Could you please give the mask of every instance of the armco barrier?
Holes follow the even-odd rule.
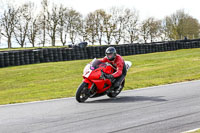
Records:
[[[200,39],[195,39],[197,40],[190,40],[186,41],[182,40],[177,41],[163,42],[149,43],[141,44],[137,43],[133,44],[113,45],[94,46],[86,47],[63,48],[46,48],[42,49],[42,48],[31,50],[9,51],[4,51],[0,52],[0,67],[15,66],[29,64],[41,63],[46,62],[52,62],[63,61],[76,60],[85,59],[100,58],[105,56],[105,50],[110,46],[112,46],[116,48],[117,52],[118,53],[123,56],[129,55],[142,54],[157,52],[170,51],[179,49],[200,48]]]

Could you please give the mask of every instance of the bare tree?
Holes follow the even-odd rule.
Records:
[[[127,43],[132,43],[137,40],[139,39],[139,34],[138,19],[138,14],[136,10],[135,9],[129,10],[131,9],[126,9],[125,11],[125,15],[124,17],[126,18],[125,25],[125,29],[124,42]]]
[[[67,28],[68,25],[67,20],[66,22],[68,16],[68,12],[67,8],[65,8],[61,5],[60,4],[59,12],[59,16],[58,29],[60,40],[63,46],[66,44],[67,35],[68,31],[68,26]]]
[[[67,20],[68,26],[67,25],[68,29],[69,37],[71,41],[72,44],[74,44],[78,35],[79,31],[80,33],[81,28],[80,21],[81,21],[81,17],[82,17],[80,13],[73,9],[69,9]]]
[[[18,10],[11,6],[8,6],[8,8],[6,11],[5,9],[3,15],[1,19],[2,30],[1,34],[5,37],[7,38],[8,49],[9,48],[13,47],[12,46],[12,44],[11,40],[13,36],[15,26],[18,21],[16,18],[17,18]]]
[[[41,26],[40,24],[42,30],[43,31],[41,31],[43,35],[41,36],[43,36],[41,44],[42,43],[44,48],[46,41],[46,28],[47,26],[46,25],[47,21],[46,23],[47,19],[47,16],[49,4],[48,0],[42,0],[41,5],[42,3],[42,11],[40,16],[41,18],[40,17],[41,22]]]
[[[58,29],[57,26],[58,28],[59,18],[59,8],[57,6],[53,6],[52,11],[50,12],[48,12],[47,19],[47,24],[46,22],[47,26],[47,32],[49,36],[51,39],[52,46],[55,46],[56,37],[56,33]]]
[[[155,18],[151,17],[149,18],[148,18],[142,22],[141,29],[141,36],[143,37],[145,44],[149,38],[151,42],[152,42],[161,37],[161,21],[159,20],[155,20]]]
[[[149,33],[151,42],[155,41],[160,38],[161,38],[161,21],[159,20],[155,20],[155,18],[150,18],[149,29]]]
[[[18,20],[15,26],[15,28],[14,32],[15,38],[18,43],[21,47],[25,47],[24,46],[26,42],[26,40],[28,29],[28,28],[31,18],[31,5],[32,7],[31,3],[29,3],[22,5],[19,9],[19,14],[18,12],[17,20]]]
[[[126,19],[130,19],[128,18],[126,18],[125,15],[125,10],[127,10],[123,8],[113,7],[110,9],[111,19],[112,23],[115,24],[115,28],[113,32],[113,37],[115,41],[115,44],[119,44],[124,35],[125,29],[125,23]]]
[[[32,45],[32,47],[35,47],[36,40],[38,35],[39,35],[39,29],[40,29],[38,20],[39,18],[39,16],[35,16],[37,17],[31,19],[30,22],[27,37],[28,35],[28,39],[29,41]]]
[[[2,25],[0,23],[0,43],[1,45],[2,33]]]
[[[105,42],[109,45],[112,43],[114,31],[116,27],[116,24],[112,22],[114,21],[111,20],[111,15],[109,14],[107,14],[104,19],[104,31],[106,38]]]
[[[188,14],[183,10],[177,10],[176,12],[169,16],[165,17],[165,19],[163,21],[163,27],[165,35],[171,40],[182,39],[183,39],[184,36],[188,36],[187,37],[192,39],[193,38],[198,38],[199,36],[199,30],[200,28],[198,20],[194,18]]]
[[[96,29],[97,31],[95,19],[95,14],[93,13],[89,13],[85,19],[86,25],[85,29],[86,27],[87,38],[88,36],[88,41],[91,42],[91,43],[93,46],[96,41],[97,33]]]
[[[149,38],[149,25],[147,21],[148,20],[144,20],[141,24],[140,29],[140,34],[144,41],[144,43],[147,43],[147,41]]]
[[[102,45],[102,41],[104,34],[104,22],[107,15],[105,11],[102,9],[98,9],[100,10],[96,10],[94,13],[95,20],[94,18],[95,23],[96,33],[97,39],[100,45]]]
[[[84,41],[84,42],[89,40],[88,36],[87,27],[86,29],[87,25],[85,19],[82,18],[80,22],[80,29],[79,36],[81,37],[80,40],[80,41]]]

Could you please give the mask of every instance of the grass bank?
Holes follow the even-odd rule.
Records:
[[[71,61],[47,63],[28,65],[4,68],[0,68],[0,104],[16,103],[21,102],[35,101],[39,100],[59,98],[66,97],[70,97],[75,95],[76,89],[82,81],[82,72],[84,67],[87,63],[91,61],[91,60],[85,60]],[[196,49],[190,49],[156,53],[128,56],[124,56],[123,58],[132,62],[133,66],[128,72],[126,80],[125,90],[145,87],[178,82],[200,79],[200,48]]]

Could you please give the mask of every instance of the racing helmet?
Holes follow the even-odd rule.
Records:
[[[108,47],[105,52],[105,54],[108,60],[113,61],[116,57],[116,53],[117,55],[116,50],[114,47]]]

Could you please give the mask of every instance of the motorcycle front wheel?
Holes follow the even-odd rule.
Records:
[[[83,103],[84,102],[88,99],[89,95],[88,84],[84,82],[82,82],[78,88],[76,94],[76,99],[79,103]]]

